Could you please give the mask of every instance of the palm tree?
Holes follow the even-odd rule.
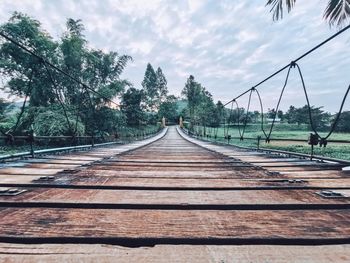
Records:
[[[328,0],[327,6],[324,12],[324,17],[329,23],[332,26],[336,25],[337,27],[341,27],[349,25],[350,11],[350,0]],[[286,6],[288,12],[290,12],[294,6],[297,0],[268,0],[265,6],[271,6],[270,12],[273,12],[273,20],[283,19],[283,10]]]
[[[84,25],[82,24],[82,20],[80,19],[75,20],[71,18],[68,18],[66,24],[67,28],[70,34],[82,37],[83,36],[82,31],[84,31]]]

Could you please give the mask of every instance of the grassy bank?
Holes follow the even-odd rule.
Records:
[[[237,126],[230,126],[227,133],[227,126],[226,129],[226,133],[224,131],[224,126],[217,129],[211,128],[206,128],[206,134],[211,136],[210,138],[205,136],[204,138],[214,141],[228,142],[229,141],[223,137],[227,134],[231,135],[231,139],[229,143],[231,144],[248,147],[257,147],[257,137],[261,135],[260,147],[281,150],[289,151],[306,154],[311,154],[311,147],[307,144],[307,140],[310,133],[306,125],[301,125],[277,124],[274,129],[271,135],[271,139],[285,139],[282,141],[275,141],[271,140],[270,143],[266,143],[264,139],[265,137],[261,129],[260,125],[250,125],[246,128],[243,141],[239,140],[240,134]],[[346,160],[350,160],[350,144],[329,142],[327,147],[314,146],[314,154],[333,158],[337,158]],[[350,141],[350,133],[333,133],[327,140],[346,140]],[[199,134],[204,134],[204,127],[196,126],[194,131]],[[300,142],[288,141],[288,139],[292,139],[304,140],[304,142]],[[320,136],[326,136],[328,132],[320,132]],[[217,139],[213,138],[215,134],[217,134]],[[266,132],[268,131],[268,127],[265,128]]]

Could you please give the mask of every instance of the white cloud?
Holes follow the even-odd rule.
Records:
[[[241,1],[223,0],[219,1],[195,0],[172,1],[168,0],[151,0],[147,1],[135,0],[86,0],[82,1],[70,0],[1,0],[0,5],[0,23],[4,23],[15,10],[29,14],[42,22],[43,26],[56,39],[62,35],[67,17],[82,19],[86,29],[85,34],[91,47],[132,55],[135,62],[125,70],[124,76],[139,86],[144,74],[146,65],[149,61],[155,67],[161,66],[167,74],[169,89],[172,93],[179,94],[188,76],[192,74],[213,94],[214,98],[227,100],[245,89],[250,87],[335,32],[321,19],[325,6],[324,1],[298,1],[294,10],[281,21],[273,22],[269,9],[264,6],[264,2],[247,0]],[[349,35],[335,39],[300,62],[314,105],[328,102],[327,110],[336,110],[337,99],[333,104],[329,97],[329,93],[332,89],[338,97],[342,96],[350,81],[348,71],[350,62],[349,47]],[[274,107],[276,94],[283,82],[286,73],[282,73],[259,88],[267,107]],[[291,104],[305,104],[304,98],[300,94],[299,80],[293,72],[288,92],[283,107],[287,107]]]
[[[159,9],[162,4],[162,0],[149,0],[145,1],[133,0],[119,0],[117,1],[113,0],[109,0],[108,3],[112,10],[117,10],[121,12],[131,16],[142,17],[147,16],[151,13]]]
[[[200,9],[204,5],[206,1],[202,0],[189,0],[187,1],[188,3],[190,13],[194,13]]]
[[[243,43],[251,41],[258,39],[259,34],[257,33],[259,32],[250,31],[246,30],[242,30],[238,32],[237,36],[238,42],[239,40],[242,44]]]
[[[244,61],[245,64],[250,65],[260,63],[261,63],[263,59],[264,61],[268,60],[268,56],[265,52],[265,51],[269,46],[269,44],[263,44],[254,50]]]
[[[142,55],[146,55],[150,53],[154,45],[151,42],[147,41],[140,41],[136,42],[132,42],[128,44],[128,47],[132,53],[140,53]]]

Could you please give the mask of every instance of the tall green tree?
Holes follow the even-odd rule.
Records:
[[[72,132],[83,122],[85,127],[81,130],[91,133],[103,129],[108,132],[115,128],[110,121],[110,128],[103,125],[95,125],[100,119],[100,115],[106,113],[106,107],[110,109],[106,116],[115,116],[118,111],[110,106],[109,100],[121,95],[130,83],[120,77],[128,62],[133,59],[127,55],[120,55],[116,52],[106,52],[89,48],[83,33],[84,27],[81,20],[67,19],[66,29],[59,41],[53,41],[51,37],[41,26],[40,22],[24,14],[15,12],[9,21],[0,26],[0,30],[13,39],[27,47],[53,64],[67,72],[75,78],[87,84],[102,96],[93,93],[50,67],[45,67],[44,63],[9,41],[4,40],[0,41],[0,73],[8,80],[5,87],[11,94],[22,98],[28,96],[30,99],[25,108],[26,113],[22,115],[23,121],[20,125],[22,130],[37,120],[51,119],[47,115],[40,117],[45,107],[49,108],[51,116],[56,114],[65,116],[66,124]],[[64,126],[61,133],[67,134]],[[108,113],[115,110],[113,114]]]
[[[195,110],[196,108],[199,104],[201,100],[201,95],[202,89],[201,85],[197,82],[195,80],[194,76],[190,75],[186,82],[184,89],[182,91],[182,95],[187,99],[188,103],[188,109],[190,117],[190,128],[194,128],[193,127],[195,120]]]
[[[0,73],[5,76],[8,80],[5,87],[11,94],[19,97],[23,97],[30,91],[30,105],[35,106],[47,106],[53,103],[57,103],[57,98],[53,89],[49,78],[45,69],[40,61],[12,43],[3,39],[0,46]],[[48,33],[42,29],[40,22],[22,13],[15,12],[8,21],[0,26],[1,33],[2,32],[16,41],[21,43],[33,50],[38,54],[43,56],[54,62],[57,62],[57,50],[58,44],[54,42]],[[29,90],[29,83],[31,83],[31,90]]]
[[[336,127],[336,131],[345,132],[350,132],[350,111],[345,111],[343,112],[342,112],[339,119],[338,124]]]
[[[139,126],[143,118],[143,112],[141,106],[142,99],[143,95],[143,92],[132,87],[131,87],[123,94],[121,104],[121,110],[126,117],[126,121],[129,126]]]
[[[80,80],[84,69],[85,58],[87,51],[86,44],[87,42],[83,34],[84,27],[80,19],[76,20],[69,18],[66,23],[66,30],[63,35],[61,39],[60,48],[62,58],[60,62],[62,69],[69,73],[76,78]],[[82,87],[77,83],[72,81],[64,76],[60,76],[62,90],[65,95],[64,97],[68,99],[67,103],[76,104],[83,99],[80,95],[82,91]]]
[[[159,66],[156,72],[157,80],[158,99],[159,100],[158,103],[159,104],[163,102],[167,99],[168,90],[167,85],[167,81],[165,76],[163,73],[162,69]]]
[[[298,125],[303,124],[308,124],[310,130],[311,128],[311,124],[310,122],[308,106],[306,105],[304,106],[299,108],[293,107],[295,106],[290,106],[289,110],[285,113],[285,118],[287,119],[288,123],[297,123]],[[322,107],[317,107],[311,106],[311,110],[312,120],[315,128],[323,129],[330,125],[331,116],[329,113],[322,110]]]
[[[199,99],[199,103],[195,110],[196,114],[197,123],[198,123],[203,126],[204,126],[204,134],[206,134],[206,127],[209,126],[214,126],[215,122],[215,113],[216,107],[213,101],[212,94],[209,92],[203,87],[201,87],[201,91]]]
[[[218,101],[215,106],[215,109],[213,119],[212,126],[215,127],[219,127],[222,122],[223,122],[224,118],[224,113],[225,109],[223,103],[220,101]]]
[[[168,92],[167,81],[165,75],[159,66],[156,72],[149,62],[146,68],[144,79],[141,84],[142,84],[144,96],[143,100],[145,109],[150,112],[156,112],[159,108],[162,102],[166,100]]]
[[[150,63],[148,63],[146,69],[145,73],[144,78],[141,84],[142,84],[143,89],[144,99],[143,97],[145,107],[147,111],[155,111],[157,106],[158,92],[158,88],[157,75],[152,66]]]
[[[177,122],[179,115],[178,117],[177,109],[178,111],[177,98],[173,95],[169,95],[171,96],[167,96],[166,100],[162,102],[159,108],[158,115],[158,119],[161,120],[163,116],[164,117],[165,117],[167,121],[175,123]]]

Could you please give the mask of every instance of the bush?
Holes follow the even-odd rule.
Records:
[[[54,136],[69,135],[73,135],[69,128],[66,118],[62,109],[55,105],[45,108],[37,108],[36,112],[36,116],[34,116],[34,121],[33,126],[34,133],[38,136]],[[67,111],[68,119],[71,127],[74,131],[76,128],[76,133],[75,135],[79,136],[85,134],[85,129],[83,123],[78,119],[76,123],[76,117]]]

